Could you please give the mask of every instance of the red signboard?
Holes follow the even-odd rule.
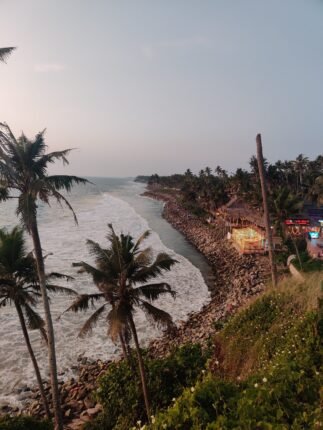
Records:
[[[285,220],[285,225],[293,225],[306,226],[310,225],[310,220],[308,219],[289,219]]]

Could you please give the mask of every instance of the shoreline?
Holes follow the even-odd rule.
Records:
[[[240,255],[223,236],[223,225],[211,226],[187,211],[178,201],[176,195],[147,187],[147,189],[142,195],[149,198],[164,201],[162,216],[176,229],[182,233],[185,237],[206,259],[211,268],[214,275],[213,283],[210,287],[211,299],[200,311],[189,315],[187,320],[180,324],[174,334],[166,334],[161,338],[153,340],[150,344],[150,348],[152,355],[162,356],[167,354],[171,347],[180,345],[186,342],[205,342],[217,331],[213,323],[223,321],[233,314],[253,297],[257,295],[265,289],[265,284],[270,277],[269,262],[267,256],[253,255]]]
[[[202,274],[210,292],[210,300],[199,311],[188,314],[187,319],[180,322],[175,330],[170,333],[164,332],[161,336],[150,341],[148,348],[150,357],[162,357],[166,355],[175,347],[188,342],[205,344],[210,337],[219,330],[215,322],[220,323],[233,314],[251,298],[263,291],[269,274],[268,259],[263,256],[240,256],[237,252],[220,234],[221,228],[211,227],[200,219],[191,214],[179,204],[174,195],[147,189],[141,196],[163,201],[162,216],[190,242],[204,257],[209,265],[212,276],[208,279]],[[60,382],[60,389],[64,419],[67,429],[76,429],[97,415],[101,410],[101,406],[91,400],[91,394],[96,387],[97,378],[106,371],[110,363],[119,359],[103,361],[99,360],[91,360],[81,357],[76,367],[78,376]],[[0,412],[18,415],[22,413],[44,418],[38,387],[31,387],[27,387],[22,392],[30,395],[22,409],[11,407],[3,408]],[[50,398],[50,384],[46,383],[46,392]]]

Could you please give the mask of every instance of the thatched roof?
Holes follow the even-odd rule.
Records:
[[[263,228],[265,227],[263,212],[251,207],[244,201],[235,195],[227,204],[222,206],[218,211],[225,219],[229,221],[238,220]]]

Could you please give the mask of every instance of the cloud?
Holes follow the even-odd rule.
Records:
[[[43,64],[38,64],[34,65],[34,71],[39,73],[56,72],[60,72],[64,70],[65,70],[66,67],[62,64],[56,63],[41,63]]]

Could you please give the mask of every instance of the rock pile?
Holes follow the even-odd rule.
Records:
[[[222,225],[211,226],[191,214],[180,205],[174,195],[166,195],[155,190],[144,193],[145,196],[165,201],[163,216],[191,242],[207,259],[214,272],[214,278],[212,284],[208,283],[211,293],[211,301],[198,312],[192,314],[174,330],[151,342],[149,346],[150,356],[159,357],[166,355],[175,346],[188,342],[194,342],[205,343],[220,327],[220,322],[226,319],[242,306],[252,297],[264,290],[265,282],[269,276],[269,266],[267,257],[252,255],[240,255],[224,238]],[[93,396],[98,377],[107,370],[110,362],[90,361],[85,358],[80,357],[78,365],[73,370],[77,371],[78,377],[60,382],[60,392],[65,424],[65,428],[73,430],[81,428],[83,424],[97,415],[101,410],[101,405],[96,402]],[[0,411],[4,413],[19,414],[23,413],[43,418],[45,414],[42,407],[40,395],[37,388],[31,389],[26,387],[25,392],[29,399],[22,411],[8,407]],[[50,385],[46,382],[45,387],[48,400],[51,401]]]
[[[205,342],[216,332],[220,324],[216,323],[224,320],[247,302],[252,297],[264,290],[266,280],[270,277],[268,257],[258,255],[240,255],[223,236],[223,226],[220,221],[219,225],[210,225],[187,211],[178,201],[174,195],[167,195],[154,190],[145,192],[145,196],[165,201],[163,216],[177,229],[206,257],[214,272],[214,279],[211,288],[212,297],[210,302],[200,311],[189,316],[188,320],[179,325],[177,330],[151,342],[150,349],[153,355],[162,356],[168,353],[171,347],[188,342]]]
[[[79,363],[74,369],[78,375],[78,377],[59,382],[59,387],[65,426],[65,428],[73,430],[81,428],[83,424],[95,417],[102,409],[101,405],[97,403],[93,395],[96,388],[97,380],[107,369],[111,361],[104,362],[100,360],[91,361],[86,358],[79,357]],[[30,393],[25,406],[18,414],[24,414],[44,418],[45,414],[38,388],[26,388]],[[49,382],[44,381],[45,390],[48,401],[51,403],[51,395]],[[6,411],[12,414],[17,414],[17,410]]]

